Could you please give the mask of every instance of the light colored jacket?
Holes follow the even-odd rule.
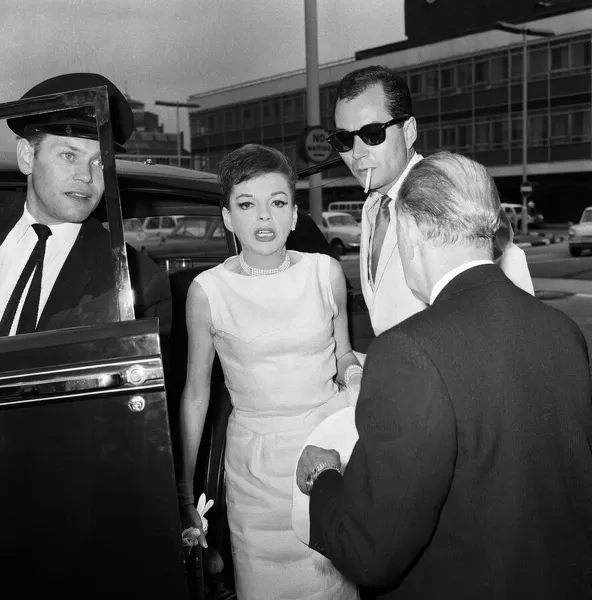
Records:
[[[376,279],[373,286],[369,278],[369,256],[373,226],[378,210],[381,194],[371,193],[364,204],[361,224],[360,265],[361,288],[368,308],[374,332],[378,335],[426,307],[425,303],[414,296],[406,283],[397,243],[395,203],[390,203],[390,223],[383,244],[376,273]],[[513,283],[533,296],[534,290],[525,255],[522,249],[513,244],[508,244],[498,262],[499,266]],[[406,168],[388,194],[391,198],[396,199],[401,185],[410,169],[424,157],[416,153],[409,162]]]

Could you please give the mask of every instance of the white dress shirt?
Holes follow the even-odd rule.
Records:
[[[461,265],[453,269],[448,272],[438,280],[431,291],[429,304],[432,305],[439,294],[443,290],[446,285],[463,272],[474,267],[487,264],[493,264],[493,261],[489,260],[476,260]]]
[[[6,237],[0,248],[0,319],[4,313],[13,290],[39,238],[31,226],[36,222],[25,206],[23,215]],[[39,307],[37,321],[42,313],[51,291],[80,230],[81,223],[65,223],[50,226],[52,235],[48,238],[44,260]],[[32,275],[24,290],[11,328],[10,335],[14,335],[31,280]]]

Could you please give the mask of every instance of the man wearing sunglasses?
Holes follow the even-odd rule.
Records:
[[[417,125],[413,113],[411,97],[406,82],[388,67],[370,66],[350,73],[343,78],[338,88],[334,114],[336,129],[328,138],[360,184],[370,192],[363,209],[360,254],[360,271],[361,287],[370,315],[374,332],[378,335],[426,307],[423,301],[415,297],[406,284],[397,247],[396,220],[394,203],[400,186],[411,168],[423,158],[414,148],[417,136]],[[534,292],[524,252],[512,243],[512,230],[502,210],[503,225],[496,239],[497,259],[505,274],[517,285],[530,293]]]

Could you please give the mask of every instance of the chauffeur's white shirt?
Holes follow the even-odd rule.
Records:
[[[9,299],[38,239],[37,235],[31,225],[36,222],[25,206],[23,215],[6,237],[0,248],[0,319],[4,313]],[[53,287],[69,253],[72,248],[80,230],[81,224],[77,223],[65,223],[50,226],[52,233],[47,242],[43,268],[38,318],[41,314]],[[10,335],[14,335],[31,280],[32,276],[26,286],[22,296],[11,328]]]
[[[375,221],[382,194],[373,192],[368,196],[362,211],[362,225],[360,255],[360,269],[361,287],[369,312],[374,334],[378,335],[426,307],[425,303],[415,297],[406,284],[397,242],[395,202],[402,184],[409,170],[424,157],[416,153],[409,162],[406,168],[388,194],[394,201],[389,203],[390,221],[382,248],[374,282],[370,281],[369,267],[368,263]],[[512,243],[505,251],[498,263],[508,278],[516,285],[534,296],[534,291],[524,252]]]

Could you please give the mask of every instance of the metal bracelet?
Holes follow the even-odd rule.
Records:
[[[309,494],[318,476],[323,472],[327,470],[335,470],[341,472],[339,467],[335,463],[329,462],[321,462],[311,471],[306,480],[305,485],[307,493]]]
[[[350,380],[353,375],[358,373],[362,376],[363,371],[362,367],[357,364],[352,364],[347,367],[344,376],[345,385],[348,386],[350,385]]]

